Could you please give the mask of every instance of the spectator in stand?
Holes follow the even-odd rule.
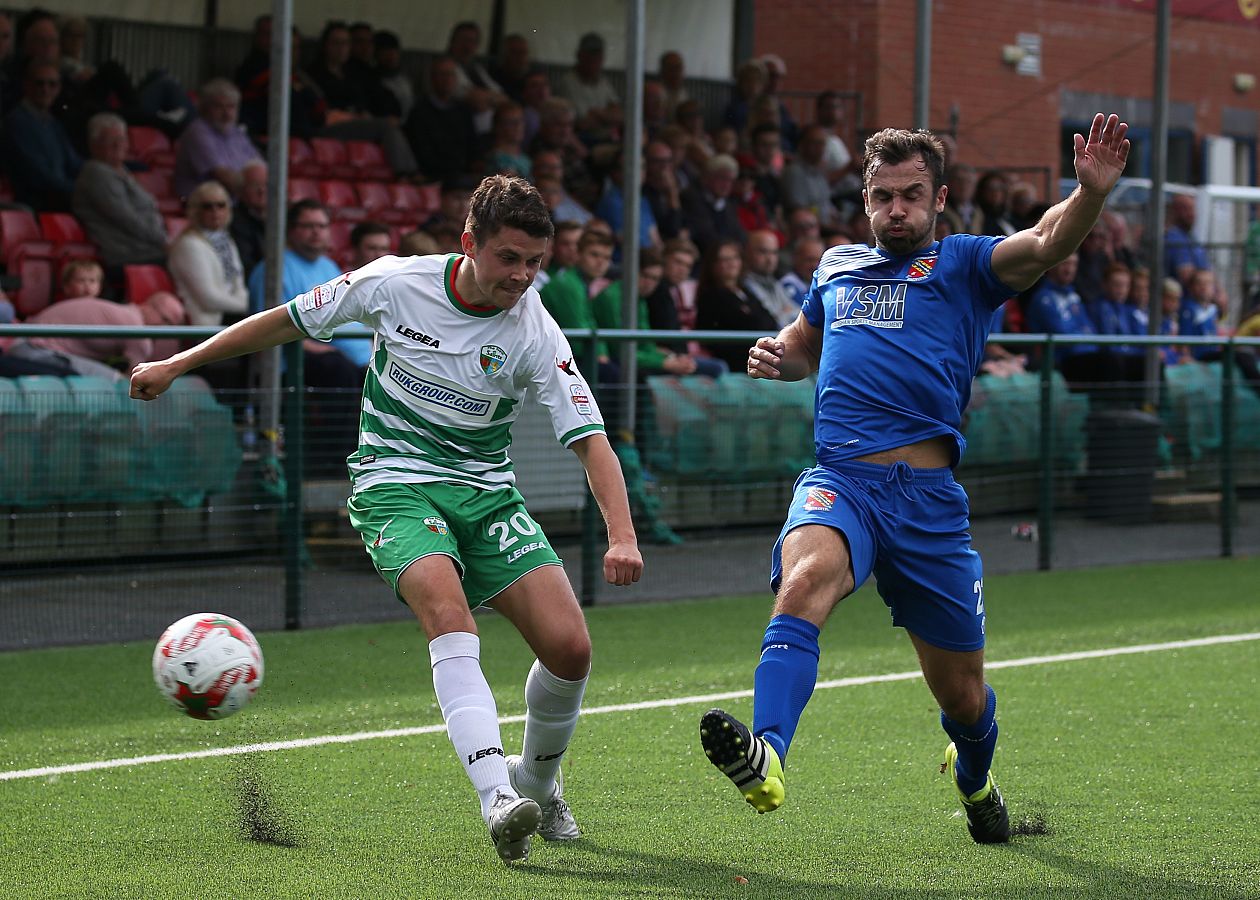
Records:
[[[417,174],[417,158],[398,124],[400,111],[393,103],[392,95],[382,92],[369,75],[356,75],[349,66],[351,37],[344,22],[332,21],[325,26],[320,39],[318,57],[310,75],[321,93],[326,107],[324,127],[320,129],[319,136],[347,140],[367,140],[379,144],[397,178]]]
[[[100,298],[102,294],[104,273],[100,263],[91,259],[74,259],[65,265],[61,273],[61,288],[60,299]]]
[[[674,239],[666,243],[661,257],[663,262],[661,279],[655,289],[646,294],[647,328],[659,331],[689,330],[695,327],[697,282],[690,275],[699,257],[697,247],[686,239]],[[688,359],[690,364],[679,360],[674,364],[678,367],[694,366],[694,373],[715,378],[728,371],[726,363],[705,354],[697,341],[658,341],[656,346],[674,355]]]
[[[575,66],[561,76],[555,92],[572,103],[575,115],[575,127],[585,142],[592,144],[617,139],[623,116],[620,97],[603,71],[605,48],[605,41],[598,33],[588,32],[581,37],[577,49]]]
[[[664,90],[664,113],[667,121],[672,120],[678,105],[690,99],[685,83],[685,60],[679,52],[670,50],[661,54],[658,66],[659,80]]]
[[[791,246],[791,268],[780,280],[781,285],[796,307],[798,312],[809,291],[813,277],[825,248],[822,239],[805,235],[797,238]]]
[[[471,195],[477,183],[471,177],[462,176],[444,183],[441,190],[438,209],[423,226],[428,230],[445,225],[456,227],[462,231],[467,219]]]
[[[1191,280],[1198,271],[1209,270],[1210,266],[1205,248],[1192,234],[1197,218],[1197,211],[1194,197],[1186,194],[1174,194],[1167,206],[1167,223],[1165,235],[1165,274],[1178,279],[1188,294],[1191,288]]]
[[[797,157],[784,167],[782,178],[783,204],[791,209],[810,208],[816,212],[822,225],[838,225],[838,212],[831,200],[831,182],[824,167],[824,156],[827,144],[827,132],[819,126],[808,126],[804,131],[799,142]]]
[[[666,241],[680,236],[683,232],[680,189],[677,182],[672,151],[668,145],[660,141],[650,141],[645,148],[643,194],[650,207],[662,240]]]
[[[239,123],[240,92],[227,78],[215,78],[204,84],[199,93],[199,117],[189,124],[178,139],[174,181],[174,188],[178,196],[187,197],[196,186],[212,178],[222,183],[232,195],[239,195],[242,184],[242,169],[247,163],[261,159],[260,154]]]
[[[453,58],[445,56],[435,59],[430,65],[428,73],[429,84],[427,92],[417,100],[405,127],[420,170],[427,179],[444,181],[468,172],[475,164],[476,141],[472,108],[456,96],[459,67]]]
[[[374,30],[370,23],[361,21],[353,23],[349,26],[350,42],[350,54],[346,64],[347,70],[352,77],[368,82],[375,81]]]
[[[374,261],[390,254],[391,235],[389,227],[377,222],[367,221],[356,224],[350,235],[350,263],[349,270],[353,271],[363,267]],[[334,338],[330,343],[359,367],[365,368],[370,364],[373,353],[373,341],[359,338]]]
[[[619,152],[606,180],[603,193],[595,211],[595,216],[609,224],[614,234],[619,236],[622,230],[625,218],[624,164],[623,155]],[[649,201],[640,188],[638,193],[639,211],[639,247],[661,248],[662,241]],[[618,242],[614,255],[614,261],[620,262],[621,247]],[[640,166],[640,173],[642,177],[644,167]]]
[[[477,135],[489,134],[492,126],[493,109],[507,98],[502,87],[498,84],[478,58],[482,36],[479,25],[471,21],[462,21],[453,27],[448,40],[447,54],[456,64],[456,84],[454,92],[455,97],[467,103],[474,111],[474,124]]]
[[[57,64],[33,61],[24,73],[21,102],[4,117],[4,158],[15,200],[37,211],[65,211],[69,209],[76,179],[83,167],[83,161],[75,150],[65,129],[53,114],[53,108],[61,87],[61,79]]]
[[[525,88],[527,77],[536,70],[531,60],[530,46],[526,38],[518,33],[507,34],[502,40],[498,60],[489,73],[507,97],[519,104],[525,103]]]
[[[334,346],[308,338],[303,341],[303,379],[306,387],[316,389],[306,400],[308,413],[321,422],[322,440],[313,441],[308,463],[312,471],[334,475],[344,475],[345,451],[354,445],[358,421],[357,412],[347,408],[344,398],[332,392],[362,390],[364,371]],[[330,247],[329,214],[318,201],[307,199],[290,204],[286,216],[286,248],[283,256],[281,296],[270,299],[277,305],[339,277],[341,269],[327,254]],[[272,305],[266,296],[265,263],[259,263],[248,277],[251,312],[258,312]]]
[[[947,219],[954,234],[983,234],[985,225],[983,214],[975,200],[977,177],[974,167],[969,164],[956,162],[948,169],[946,206],[941,215]]]
[[[1216,293],[1215,276],[1208,268],[1198,268],[1190,275],[1188,285],[1181,302],[1178,318],[1178,333],[1183,336],[1217,336],[1220,332],[1218,321],[1219,307],[1215,301]],[[1189,348],[1194,359],[1203,360],[1219,356],[1219,348],[1208,345],[1197,345]]]
[[[229,230],[238,251],[244,273],[252,273],[254,266],[265,257],[265,227],[267,212],[268,169],[265,162],[260,159],[246,164],[241,171],[241,185],[232,216]]]
[[[399,121],[406,121],[415,104],[415,92],[412,80],[402,69],[401,43],[395,33],[383,30],[375,33],[373,37],[374,61],[372,76],[375,82],[373,97],[383,97],[382,91],[390,96]]]
[[[1023,230],[1035,224],[1040,218],[1039,200],[1036,187],[1030,182],[1020,180],[1011,185],[1009,195],[1009,217],[1016,230]]]
[[[981,233],[992,236],[1010,236],[1018,230],[1011,219],[1009,211],[1009,182],[1004,174],[996,170],[990,170],[979,178],[975,191],[975,200],[982,214],[983,229]]]
[[[122,266],[133,264],[162,264],[166,263],[167,231],[155,199],[138,183],[125,166],[129,145],[126,123],[116,114],[99,112],[88,122],[88,139],[91,158],[83,167],[75,184],[72,203],[73,212],[82,224],[87,237],[96,244],[105,263],[107,279],[115,284],[122,281]]]
[[[755,174],[752,169],[741,168],[732,190],[732,197],[736,205],[738,221],[746,233],[762,230],[772,230],[778,237],[778,232],[767,208],[757,189]]]
[[[704,256],[696,297],[697,315],[695,325],[697,330],[727,330],[772,333],[779,327],[773,314],[745,289],[742,283],[742,255],[740,241],[728,239],[718,239]],[[705,346],[710,356],[723,360],[731,371],[746,371],[747,347],[745,342],[713,342]]]
[[[270,70],[270,52],[272,33],[271,15],[261,15],[255,21],[251,49],[235,72],[234,80],[242,95],[240,118],[252,136],[266,136],[269,128]],[[327,106],[316,84],[301,68],[301,36],[295,26],[291,33],[291,70],[288,76],[290,87],[290,136],[308,139],[321,135],[326,124]]]
[[[742,288],[774,317],[780,329],[794,321],[800,313],[800,304],[785,289],[776,277],[779,255],[779,237],[771,230],[750,231],[743,249],[743,275],[741,281]]]
[[[56,67],[60,78],[60,40],[55,16],[47,10],[34,8],[19,16],[11,34],[14,50],[9,56],[5,70],[3,105],[3,112],[7,114],[20,103],[24,95],[26,77],[31,65],[35,63],[44,63]]]
[[[822,241],[821,225],[814,211],[808,208],[791,210],[786,216],[786,234],[780,254],[779,270],[795,270],[795,247],[802,238],[809,238]],[[812,266],[806,280],[806,288],[813,273]],[[828,244],[824,241],[821,245],[825,248]]]
[[[534,152],[531,161],[531,167],[533,179],[541,192],[545,184],[547,188],[543,195],[555,221],[575,221],[584,226],[592,217],[592,213],[568,193],[564,184],[565,166],[562,155],[555,150],[539,150]]]
[[[1139,336],[1149,335],[1149,316],[1150,294],[1149,271],[1143,268],[1133,270],[1129,295],[1121,308],[1122,333]],[[1180,285],[1173,279],[1166,279],[1173,289],[1173,303],[1161,306],[1160,336],[1173,336],[1177,334],[1177,322],[1181,293]],[[1160,348],[1160,357],[1164,366],[1175,365],[1180,361],[1180,350],[1177,346],[1165,345]],[[1144,345],[1125,345],[1120,351],[1143,361],[1147,349]]]
[[[733,240],[739,244],[744,238],[744,232],[739,223],[736,204],[731,195],[738,172],[738,164],[731,156],[719,155],[711,158],[706,165],[700,183],[689,187],[681,193],[681,202],[684,222],[692,239],[705,255],[720,240]]]
[[[612,260],[614,242],[611,237],[598,231],[585,230],[579,238],[577,263],[556,273],[541,293],[542,304],[562,328],[591,329],[597,326],[595,315],[596,298],[611,283],[606,275]],[[611,356],[608,344],[600,339],[596,344],[598,367],[598,384],[601,389],[600,404],[605,411],[606,421],[615,424],[608,432],[615,435],[619,421],[617,395],[621,387],[620,365]]]
[[[11,66],[13,62],[14,32],[14,26],[12,18],[8,13],[0,12],[0,104],[10,95],[10,80],[13,76]],[[4,105],[0,105],[0,114],[7,111],[8,107]]]
[[[680,191],[699,181],[699,171],[693,165],[689,157],[691,138],[686,129],[675,123],[662,128],[656,139],[668,146],[673,156],[674,175]]]
[[[1082,297],[1096,297],[1104,291],[1104,274],[1114,261],[1110,248],[1110,238],[1107,226],[1100,219],[1086,236],[1078,249],[1079,260],[1075,285]]]
[[[553,279],[562,271],[577,264],[579,242],[584,229],[583,224],[573,220],[558,220],[555,224],[555,234],[551,244],[551,256],[546,267],[542,267]]]
[[[505,101],[498,105],[494,111],[494,120],[491,145],[487,157],[486,173],[516,175],[526,179],[531,179],[532,164],[529,156],[525,153],[523,143],[525,126],[523,109],[517,102]]]
[[[1132,281],[1132,271],[1122,263],[1112,262],[1104,272],[1102,282],[1102,293],[1090,300],[1086,301],[1086,311],[1094,327],[1095,332],[1101,335],[1116,335],[1129,334],[1127,319],[1128,315],[1125,311]]]
[[[646,81],[643,87],[643,107],[642,111],[643,137],[648,140],[656,139],[662,129],[674,119],[666,111],[664,87],[658,81]]]
[[[546,102],[551,99],[551,89],[549,79],[545,71],[533,71],[525,78],[522,94],[521,103],[525,120],[524,146],[528,148],[533,146],[541,125],[541,109]]]
[[[861,188],[860,178],[853,177],[851,184],[842,184],[846,176],[853,174],[853,156],[839,133],[843,120],[843,104],[840,95],[835,91],[828,90],[821,93],[815,98],[815,126],[821,129],[826,136],[826,144],[823,156],[822,166],[834,190],[841,189],[849,193],[855,193],[860,196]]]
[[[764,92],[767,75],[765,64],[756,59],[743,62],[736,70],[734,94],[724,110],[721,122],[734,128],[740,133],[744,133],[752,110],[753,103]]]
[[[189,225],[171,245],[167,265],[192,325],[207,327],[230,324],[248,313],[249,301],[241,258],[229,231],[232,216],[230,196],[219,181],[205,181],[191,191],[185,204]]]
[[[725,154],[735,158],[740,151],[740,139],[738,133],[732,128],[728,126],[720,126],[710,134],[710,141],[714,153]],[[703,121],[702,114],[699,119]]]
[[[431,235],[421,230],[416,230],[403,235],[399,243],[397,256],[418,256],[431,255],[439,253],[439,248],[437,243]]]
[[[536,156],[541,150],[548,150],[558,153],[562,162],[565,188],[585,207],[592,207],[598,198],[598,188],[585,165],[590,152],[575,133],[575,115],[572,103],[561,97],[554,97],[547,100],[540,109],[539,129],[530,148],[531,155]]]
[[[685,158],[695,171],[702,171],[705,164],[716,152],[712,137],[706,130],[703,111],[698,102],[694,100],[689,100],[679,104],[675,111],[674,124],[683,130],[687,137],[685,148]]]
[[[1160,301],[1162,314],[1161,319],[1161,334],[1179,335],[1179,319],[1182,299],[1184,291],[1179,281],[1171,277],[1165,277],[1162,281]],[[1187,344],[1163,348],[1165,365],[1173,365],[1195,361]]]
[[[752,170],[754,185],[772,219],[781,223],[784,210],[782,176],[784,165],[784,157],[781,147],[781,135],[777,125],[766,123],[753,128],[750,137],[750,152],[743,163]]]
[[[6,352],[7,357],[40,363],[57,370],[60,375],[84,375],[120,381],[138,364],[156,359],[154,343],[150,338],[114,338],[31,337],[17,339]],[[185,325],[184,312],[177,298],[167,292],[157,292],[141,304],[120,304],[94,297],[78,297],[57,302],[26,319],[28,325],[65,325],[136,327],[158,325]]]
[[[1132,242],[1128,220],[1122,214],[1105,209],[1099,218],[1106,226],[1109,239],[1108,245],[1111,259],[1116,262],[1123,263],[1133,271],[1138,267],[1137,258]]]
[[[778,54],[768,53],[760,58],[765,68],[766,78],[762,95],[773,98],[778,116],[778,122],[784,142],[784,150],[790,152],[797,147],[800,134],[800,128],[788,109],[778,96],[783,82],[787,76],[787,65]]]

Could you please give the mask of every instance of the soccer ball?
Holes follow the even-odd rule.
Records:
[[[181,619],[167,628],[157,643],[153,658],[153,674],[159,690],[177,708],[194,718],[206,720],[222,719],[239,711],[248,703],[262,683],[264,667],[261,649],[255,637],[246,626],[231,617],[215,613],[197,613]]]

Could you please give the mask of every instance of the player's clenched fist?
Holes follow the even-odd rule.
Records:
[[[638,582],[643,570],[643,563],[641,555],[635,545],[626,545],[616,544],[611,546],[604,556],[604,573],[606,581],[610,584],[620,586],[626,586]]]
[[[129,395],[132,399],[153,400],[166,391],[179,373],[163,361],[138,364],[131,374]]]
[[[775,338],[762,336],[750,350],[747,366],[747,373],[754,378],[766,378],[771,379],[778,378],[781,374],[778,367],[782,359],[784,348],[783,342]]]

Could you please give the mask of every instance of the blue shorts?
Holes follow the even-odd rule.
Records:
[[[848,541],[856,591],[873,572],[879,593],[891,612],[893,625],[903,627],[934,646],[953,651],[981,650],[985,642],[981,559],[971,547],[967,495],[948,468],[916,470],[902,461],[889,466],[863,462],[844,462],[833,469],[819,466],[807,470],[798,478],[786,521],[772,552],[771,587],[777,593],[783,575],[782,546],[787,533],[806,523],[824,525],[840,531]]]

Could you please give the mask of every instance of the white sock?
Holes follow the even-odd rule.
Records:
[[[554,788],[556,775],[578,722],[581,704],[588,676],[576,681],[562,679],[552,673],[536,660],[529,673],[525,688],[527,711],[521,764],[516,771],[516,784],[522,794],[541,802],[550,800]]]
[[[497,792],[515,793],[510,787],[497,717],[497,706],[479,664],[479,637],[473,633],[453,632],[438,637],[429,643],[435,692],[447,727],[449,738],[480,799],[483,818],[488,820],[491,805]]]

